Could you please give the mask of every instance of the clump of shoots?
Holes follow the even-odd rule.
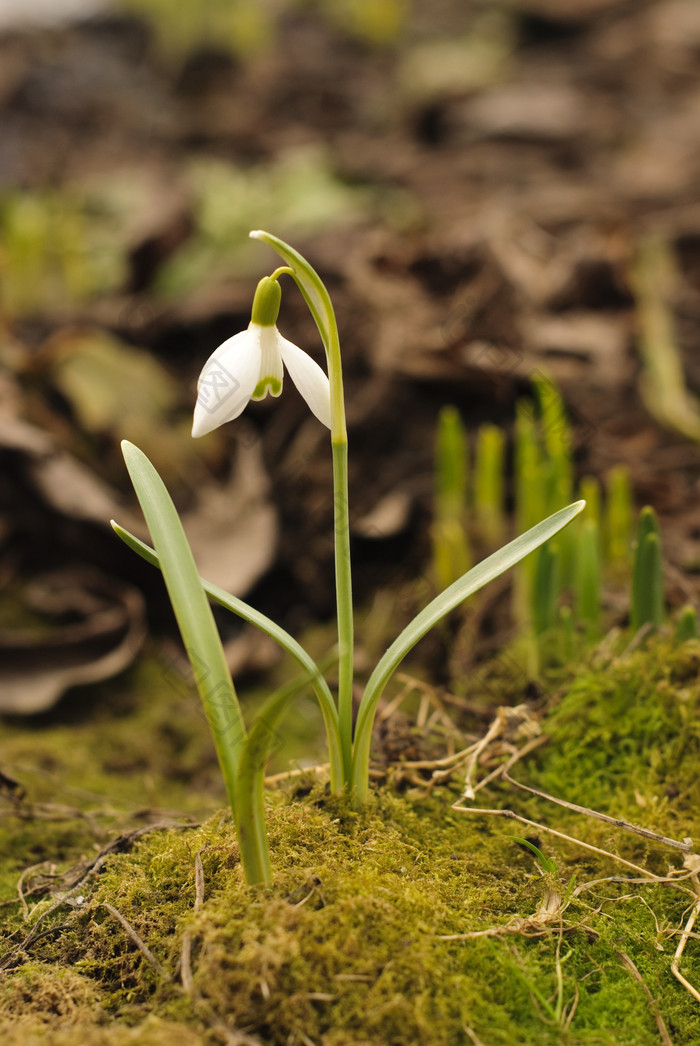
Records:
[[[472,560],[469,534],[472,529],[484,551],[492,551],[504,542],[506,525],[504,503],[505,451],[506,441],[504,431],[494,424],[483,424],[477,431],[473,467],[470,468],[469,442],[465,426],[456,407],[449,405],[441,408],[438,416],[435,455],[435,490],[432,535],[435,578],[439,586],[446,586],[467,570]]]
[[[578,485],[578,496],[587,506],[575,523],[515,568],[512,605],[529,674],[535,678],[550,665],[570,662],[603,636],[603,592],[605,580],[630,587],[631,630],[660,628],[665,619],[659,526],[652,509],[643,509],[633,542],[633,497],[628,469],[619,464],[608,472],[603,491],[597,478],[585,475]],[[560,394],[546,376],[539,372],[533,379],[535,403],[523,400],[516,405],[514,437],[514,481],[516,525],[524,531],[552,509],[559,497],[569,498],[573,489],[572,436]],[[475,543],[488,548],[490,534],[503,525],[504,453],[505,433],[494,425],[478,429],[475,465],[461,485],[472,493],[471,504],[451,505],[452,520],[468,521]],[[684,609],[676,626],[679,640],[697,635],[697,617],[693,608]],[[466,447],[467,434],[461,434],[461,447]]]
[[[248,883],[270,881],[271,869],[264,813],[263,775],[266,758],[288,704],[303,687],[312,687],[323,714],[328,744],[331,789],[349,792],[357,806],[368,800],[371,732],[384,689],[402,660],[421,638],[470,596],[509,569],[562,530],[584,507],[580,501],[558,509],[454,580],[410,622],[384,652],[363,687],[356,719],[353,723],[354,659],[347,460],[348,449],[339,336],[330,297],[318,274],[298,252],[274,236],[258,230],[250,235],[276,250],[284,264],[259,283],[248,330],[229,339],[207,361],[200,377],[193,435],[200,435],[239,416],[250,400],[281,394],[284,371],[288,372],[319,422],[329,427],[332,457],[338,669],[338,692],[335,700],[319,666],[290,634],[254,608],[200,578],[181,523],[166,488],[147,457],[132,444],[124,444],[125,460],[155,546],[151,548],[114,523],[118,535],[144,558],[161,569],[214,739],[238,836],[242,864]],[[207,599],[215,601],[270,635],[298,664],[302,673],[269,697],[250,726],[245,723]],[[327,375],[305,352],[282,337],[276,326],[281,291],[277,282],[283,275],[294,279],[316,323],[325,350]],[[445,493],[464,490],[457,455],[446,472]],[[451,454],[457,454],[458,421],[449,415],[444,423]]]

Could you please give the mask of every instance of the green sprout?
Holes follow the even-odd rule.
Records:
[[[682,608],[678,617],[676,628],[676,642],[681,643],[692,640],[697,640],[700,635],[698,628],[697,612],[694,606],[687,605]]]
[[[332,453],[338,669],[338,692],[335,700],[319,666],[292,636],[258,611],[200,578],[181,523],[168,492],[150,461],[134,444],[123,443],[125,461],[154,543],[152,549],[114,523],[118,536],[143,557],[161,569],[214,739],[234,820],[246,879],[250,884],[270,881],[271,873],[264,812],[263,775],[266,756],[278,733],[281,717],[295,695],[307,684],[312,687],[322,710],[328,743],[331,787],[335,792],[348,791],[357,807],[368,800],[370,746],[377,709],[385,687],[402,660],[428,631],[477,591],[530,554],[565,527],[584,507],[582,500],[563,507],[458,577],[413,619],[383,653],[364,686],[356,718],[353,724],[354,658],[354,630],[349,531],[348,448],[339,335],[330,295],[317,273],[298,252],[274,236],[260,230],[250,234],[278,252],[284,264],[258,283],[249,328],[224,342],[208,360],[200,376],[192,435],[198,436],[239,416],[251,399],[280,394],[286,369],[318,420],[329,427]],[[208,600],[212,599],[264,631],[294,658],[302,671],[300,676],[271,695],[250,727],[246,727]],[[328,376],[305,352],[282,337],[276,326],[281,294],[278,279],[291,275],[310,309],[325,349]]]
[[[663,625],[665,613],[663,575],[660,531],[656,515],[650,506],[643,508],[639,518],[633,568],[631,609],[630,620],[632,631],[636,633],[642,628],[657,629]]]
[[[605,552],[607,561],[616,572],[628,572],[630,563],[630,539],[633,529],[633,500],[628,469],[619,465],[610,470],[607,477],[607,511],[604,523]]]
[[[522,847],[527,848],[535,856],[543,874],[554,877],[558,877],[558,867],[555,858],[547,858],[539,847],[526,838],[514,835],[510,835],[507,837]]]
[[[476,529],[483,546],[490,551],[502,545],[505,533],[504,486],[505,435],[502,429],[492,424],[486,424],[479,427],[477,437],[474,477],[474,495],[473,508]]]
[[[435,458],[435,513],[432,532],[435,576],[439,588],[446,587],[467,571],[471,562],[471,558],[465,523],[468,466],[465,428],[457,409],[452,406],[446,406],[439,412],[438,421]]]
[[[161,49],[172,59],[181,59],[197,49],[213,45],[229,50],[244,62],[269,51],[284,30],[281,20],[285,13],[309,5],[302,0],[277,0],[273,3],[262,3],[258,0],[208,0],[204,3],[183,3],[178,0],[118,0],[118,6],[141,16],[154,26]],[[323,19],[345,31],[349,35],[374,46],[389,46],[397,41],[408,20],[409,8],[407,0],[315,0],[313,7]]]
[[[596,636],[600,631],[602,583],[602,557],[600,533],[600,490],[597,481],[587,476],[581,483],[581,494],[585,491],[586,509],[579,526],[574,567],[574,596],[577,620],[587,634]]]

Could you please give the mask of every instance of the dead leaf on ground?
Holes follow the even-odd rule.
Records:
[[[234,468],[225,482],[212,482],[199,488],[196,507],[181,516],[201,576],[238,596],[244,595],[272,564],[276,552],[278,528],[276,511],[269,498],[269,479],[263,463],[260,442],[239,447]]]
[[[129,344],[105,332],[92,329],[72,329],[55,334],[43,347],[42,354],[50,385],[57,388],[70,404],[80,430],[93,438],[127,439],[144,450],[166,482],[186,474],[189,461],[197,451],[190,434],[191,418],[178,413],[180,394],[176,380],[156,358],[146,350]]]
[[[409,522],[413,501],[412,497],[403,489],[397,489],[390,492],[377,503],[371,511],[355,522],[352,528],[353,534],[366,538],[379,540],[394,536],[404,531]]]
[[[5,420],[0,417],[0,503],[21,510],[20,500],[27,487],[48,507],[71,518],[102,523],[107,527],[109,519],[118,514],[124,516],[124,510],[108,486],[88,468],[59,446],[50,435],[35,427],[16,418]]]
[[[0,628],[0,713],[28,715],[45,711],[54,705],[69,687],[97,682],[113,675],[130,665],[142,644],[146,633],[144,599],[136,588],[92,569],[84,568],[54,572],[38,577],[29,584],[24,593],[27,607],[42,619],[36,628]]]

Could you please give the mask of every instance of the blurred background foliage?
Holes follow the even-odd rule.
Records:
[[[183,4],[173,0],[118,0],[120,8],[143,16],[155,26],[158,38],[167,54],[181,57],[198,47],[224,47],[245,60],[269,51],[277,41],[280,17],[296,11],[317,14],[331,25],[363,42],[378,46],[395,45],[409,22],[410,5],[407,0],[232,0],[206,0],[202,3]]]

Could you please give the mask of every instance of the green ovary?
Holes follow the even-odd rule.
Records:
[[[268,392],[275,397],[280,395],[282,388],[282,383],[280,379],[268,376],[261,379],[256,386],[252,396],[252,400],[260,400],[264,398]]]

